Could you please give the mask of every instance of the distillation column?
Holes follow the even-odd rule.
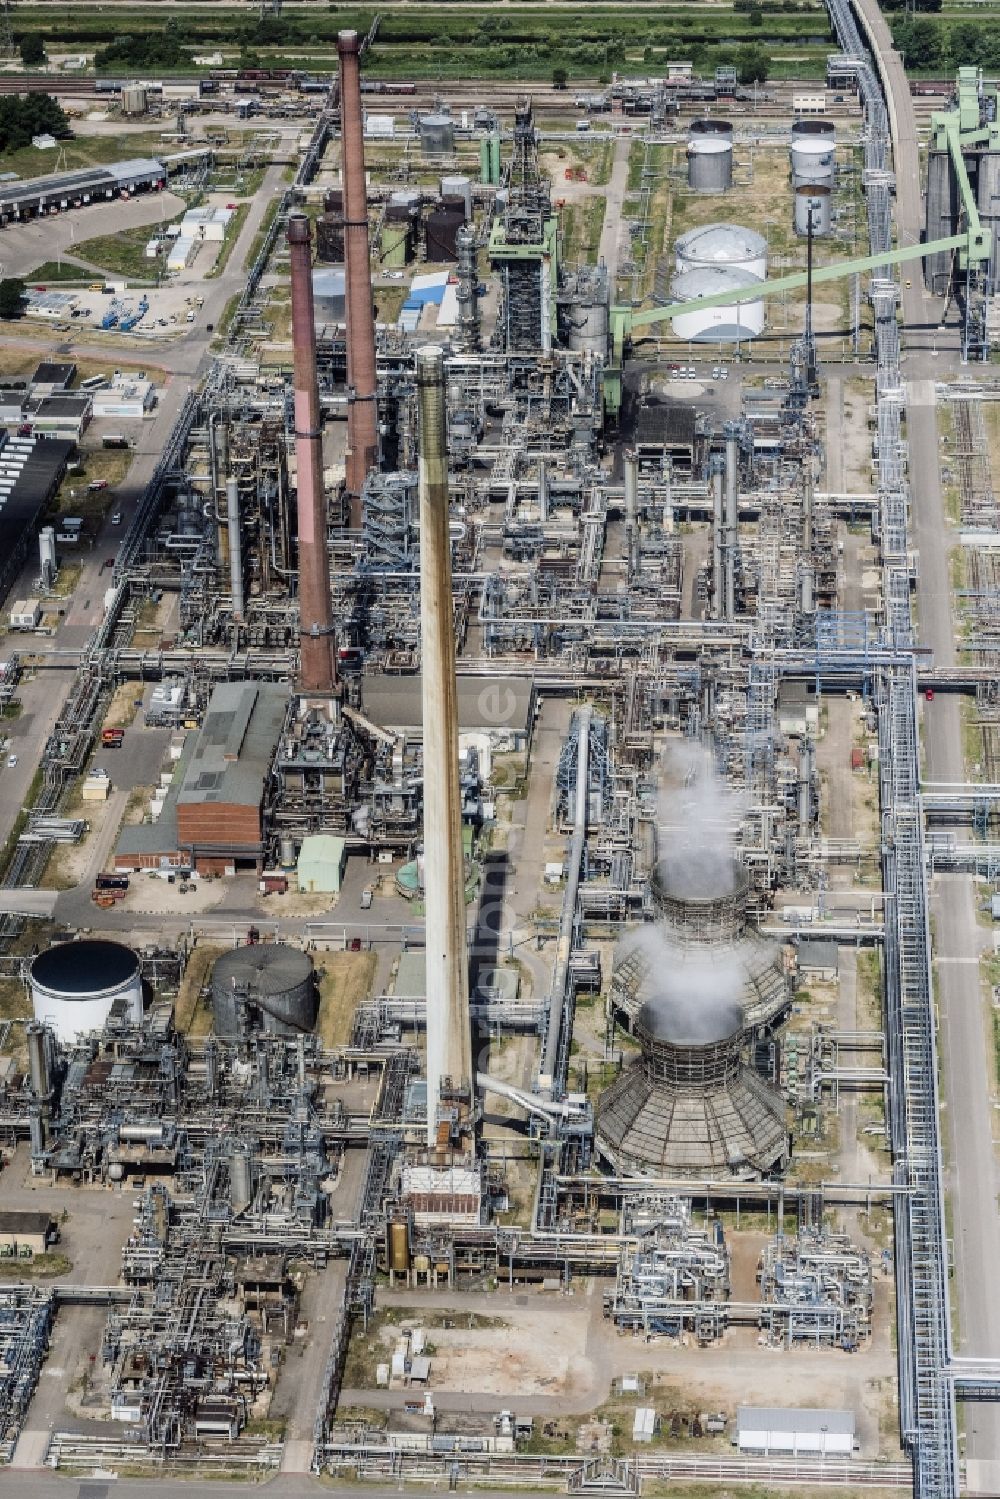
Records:
[[[240,501],[238,482],[235,477],[230,477],[226,482],[228,537],[233,618],[237,621],[242,621],[244,613],[244,599]]]
[[[339,56],[347,348],[348,418],[346,476],[350,528],[359,530],[362,524],[362,493],[365,479],[377,462],[377,393],[374,319],[373,315],[359,55],[360,43],[357,32],[346,30],[338,33],[337,48]]]
[[[725,535],[723,560],[724,578],[724,614],[727,621],[735,618],[735,583],[738,534],[738,425],[730,422],[725,424]]]
[[[335,648],[327,541],[327,516],[323,482],[321,423],[317,375],[309,222],[303,213],[290,214],[287,229],[291,270],[292,331],[294,363],[294,408],[297,475],[298,572],[300,627],[300,685],[305,692],[330,693],[336,686]]]
[[[452,592],[445,417],[444,356],[440,347],[426,346],[418,351],[416,364],[420,425],[419,471],[423,746],[423,797],[426,942],[428,1145],[436,1146],[438,1107],[444,1092],[466,1091],[471,1102],[472,1062],[468,985],[468,963],[458,747],[458,715]]]

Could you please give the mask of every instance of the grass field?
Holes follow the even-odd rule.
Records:
[[[117,135],[74,138],[59,142],[58,149],[40,150],[30,146],[3,154],[3,170],[17,173],[18,177],[27,178],[102,164],[128,157],[155,157],[163,148],[159,132],[129,133],[125,139]]]
[[[73,247],[73,252],[81,258],[101,267],[109,274],[125,276],[134,281],[144,281],[152,285],[156,283],[155,268],[157,263],[146,258],[145,247],[155,230],[155,226],[146,225],[123,230],[114,235],[99,236],[80,242]]]
[[[767,51],[775,77],[786,72],[784,53],[796,55],[794,70],[801,76],[820,76],[831,41],[827,13],[820,0],[801,0],[795,11],[735,11],[731,3],[707,4],[692,0],[687,4],[625,8],[607,4],[553,5],[496,9],[465,4],[412,4],[382,13],[376,41],[365,57],[365,70],[375,76],[442,79],[479,77],[548,78],[554,66],[564,68],[570,78],[597,78],[618,69],[678,56],[691,59],[702,72],[728,59],[739,46],[758,45]],[[331,62],[337,30],[349,26],[366,33],[378,8],[336,7],[303,15],[289,10],[261,31],[250,7],[175,5],[169,11],[186,49],[222,46],[231,62],[235,44],[249,46],[262,66],[322,66]],[[18,12],[18,28],[59,39],[60,44],[94,48],[107,43],[110,23],[119,34],[137,35],[162,28],[166,17],[158,8],[115,7],[113,23],[96,8],[65,4]]]

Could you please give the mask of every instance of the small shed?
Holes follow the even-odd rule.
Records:
[[[817,1454],[821,1456],[851,1457],[855,1442],[855,1417],[853,1411],[830,1409],[738,1407],[735,1442],[741,1452],[752,1452],[766,1454]]]
[[[993,894],[991,898],[991,916],[994,921],[1000,921],[1000,894]]]
[[[790,679],[779,683],[777,699],[778,725],[781,733],[791,736],[803,737],[809,732],[816,732],[819,722],[819,706],[813,683]]]
[[[55,1222],[49,1212],[8,1210],[0,1212],[0,1253],[6,1257],[15,1256],[27,1257],[45,1253],[48,1247],[58,1236]]]
[[[828,982],[835,982],[839,975],[839,955],[837,946],[833,941],[805,940],[798,943],[797,956],[799,974],[803,977],[818,979]]]
[[[633,1443],[651,1443],[656,1432],[657,1423],[656,1410],[651,1407],[640,1407],[635,1410],[633,1432]]]
[[[300,892],[336,894],[340,892],[346,861],[346,840],[339,836],[326,834],[310,835],[303,839],[297,862],[297,878]]]

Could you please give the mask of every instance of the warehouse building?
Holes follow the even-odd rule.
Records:
[[[740,1451],[773,1455],[777,1454],[833,1456],[842,1458],[852,1456],[855,1445],[855,1417],[852,1411],[829,1409],[738,1407],[734,1441]]]
[[[200,733],[187,739],[170,787],[152,823],[122,827],[115,853],[115,867],[120,870],[154,870],[195,869],[200,874],[234,874],[239,867],[261,869],[265,793],[287,706],[287,691],[279,685],[255,683],[224,683],[214,690]]]
[[[41,441],[34,438],[6,437],[0,432],[0,603],[6,598],[24,562],[29,545],[33,543],[39,519],[58,489],[75,446],[73,442],[53,438]]]
[[[153,159],[132,159],[105,165],[46,175],[0,187],[0,225],[49,212],[81,206],[89,203],[117,197],[123,194],[162,188],[166,180],[166,168],[161,161]]]
[[[287,691],[279,685],[252,683],[224,683],[215,688],[192,755],[184,773],[177,800],[177,829],[179,848],[188,855],[189,862],[202,873],[224,873],[242,865],[259,866],[263,840],[263,806],[270,769],[284,721],[287,704]]]

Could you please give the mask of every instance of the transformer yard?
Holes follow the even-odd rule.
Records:
[[[996,367],[1000,133],[997,84],[965,66],[931,111],[914,102],[876,0],[828,0],[827,80],[765,89],[678,62],[572,93],[558,85],[371,97],[372,32],[340,31],[335,74],[263,77],[253,106],[226,75],[185,103],[169,153],[150,139],[151,82],[122,82],[112,103],[123,161],[3,186],[0,255],[20,276],[48,234],[71,268],[46,287],[27,274],[24,318],[2,324],[0,511],[8,525],[0,711],[0,1462],[40,1490],[68,1475],[92,1491],[265,1478],[277,1494],[426,1484],[595,1494],[909,1492],[926,1499],[1000,1492],[1000,1233],[994,1129],[1000,901],[997,572],[1000,411]],[[104,234],[154,234],[156,269],[104,287],[75,241],[99,212]]]

